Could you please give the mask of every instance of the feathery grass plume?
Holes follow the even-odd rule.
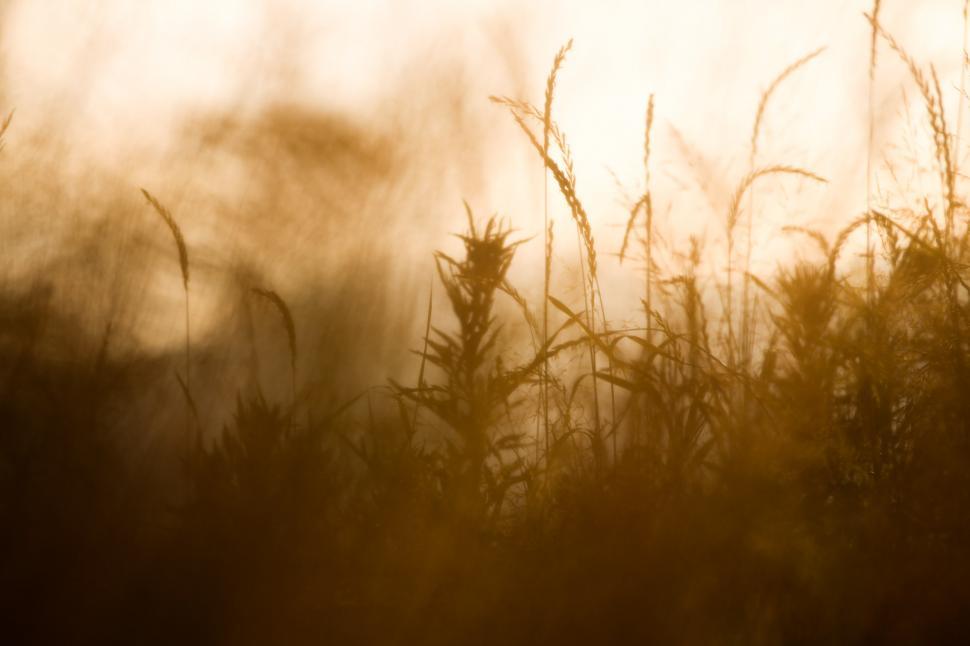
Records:
[[[560,141],[564,162],[563,168],[545,152],[535,135],[517,111],[510,109],[513,118],[525,134],[535,149],[543,158],[570,210],[571,215],[576,225],[588,265],[588,272],[585,277],[589,291],[595,291],[598,278],[598,268],[595,242],[588,215],[580,200],[576,191],[576,183],[570,150],[564,136]],[[496,103],[504,104],[504,102],[493,98]]]
[[[696,145],[686,139],[683,133],[673,124],[668,123],[668,130],[672,136],[678,152],[691,171],[692,177],[697,189],[701,192],[707,205],[713,213],[718,211],[721,198],[729,189],[719,176],[718,170],[710,160],[706,158]]]
[[[12,121],[14,115],[14,111],[11,111],[7,116],[0,124],[0,151],[2,151],[5,145],[5,143],[3,138],[9,127]]]
[[[575,179],[572,175],[571,165],[568,161],[565,167],[569,173],[565,172],[556,161],[544,151],[541,143],[526,123],[519,112],[510,106],[508,102],[498,97],[493,96],[489,98],[496,104],[510,107],[510,113],[520,128],[526,135],[535,150],[540,154],[553,177],[570,210],[571,215],[576,225],[581,237],[589,264],[591,275],[594,279],[597,275],[597,263],[594,239],[590,225],[588,215],[577,195],[575,187]]]
[[[955,192],[956,175],[950,149],[949,137],[940,85],[934,66],[930,66],[932,85],[921,68],[896,39],[869,15],[866,15],[873,27],[905,64],[922,95],[930,126],[934,136],[935,152],[939,168],[941,184],[945,203],[944,224],[948,240],[953,234],[953,218],[957,206]]]
[[[645,318],[644,329],[644,356],[649,359],[653,336],[651,322],[653,314],[653,271],[654,267],[653,254],[653,202],[650,187],[651,174],[650,167],[652,127],[654,119],[655,99],[654,94],[650,94],[646,107],[643,147],[643,159],[644,187],[642,195],[631,208],[620,249],[619,258],[621,265],[624,259],[630,236],[634,230],[638,213],[642,209],[644,213],[644,226],[645,234],[642,242],[644,250],[645,271],[644,278],[644,298],[643,302]],[[639,444],[640,427],[635,425],[631,436],[635,444]],[[636,399],[631,399],[631,406],[635,404]],[[644,406],[649,406],[650,402],[644,402]],[[614,427],[614,438],[617,431]],[[611,388],[615,382],[611,380]]]
[[[824,183],[828,181],[808,170],[797,167],[785,165],[775,165],[753,170],[744,177],[737,187],[729,207],[726,221],[727,243],[727,280],[725,318],[728,328],[728,340],[729,350],[732,362],[734,354],[733,300],[733,279],[734,231],[737,225],[741,211],[741,204],[745,195],[757,180],[766,176],[777,174],[786,174],[799,176]]]
[[[938,269],[938,276],[946,288],[945,300],[952,318],[950,325],[957,325],[957,319],[963,316],[957,311],[962,306],[957,299],[955,289],[958,284],[970,294],[970,287],[960,274],[961,270],[966,270],[966,264],[956,262],[948,255],[943,233],[934,220],[931,208],[926,200],[925,207],[926,213],[922,220],[925,228],[929,228],[933,237],[927,241],[921,233],[923,228],[913,232],[881,213],[874,211],[872,217],[882,227],[900,232],[909,240],[908,251],[918,248],[920,253],[933,260]]]
[[[831,251],[828,241],[822,233],[814,229],[798,226],[787,225],[782,227],[782,231],[788,233],[800,233],[812,239],[819,247],[824,256],[828,258]]]
[[[970,63],[970,54],[968,54],[968,38],[970,34],[970,0],[965,0],[963,7],[963,22],[962,43],[960,67],[960,78],[957,113],[957,119],[954,148],[957,152],[953,159],[954,173],[959,178],[959,166],[964,114],[964,102],[967,94],[966,83],[967,68]]]
[[[954,218],[957,202],[955,187],[956,183],[955,163],[951,154],[950,143],[950,137],[947,124],[941,87],[935,66],[931,65],[930,69],[935,93],[937,120],[938,128],[934,127],[934,142],[936,146],[937,158],[941,167],[941,178],[943,185],[945,204],[945,215],[944,219],[947,236],[946,241],[949,246],[954,232]]]
[[[643,161],[644,165],[645,185],[643,194],[631,208],[623,236],[619,257],[621,264],[625,258],[626,252],[629,245],[630,236],[635,227],[637,215],[643,209],[648,220],[652,214],[652,207],[649,188],[650,178],[649,162],[651,147],[651,135],[654,116],[654,97],[652,93],[648,100],[647,110],[646,108]],[[650,223],[646,223],[647,238],[650,236]]]
[[[827,183],[826,179],[808,170],[798,167],[786,165],[774,165],[754,170],[744,177],[737,187],[730,205],[726,220],[728,231],[736,227],[741,210],[741,202],[745,194],[757,180],[766,176],[777,174],[785,174],[799,176],[822,183]]]
[[[294,319],[290,310],[283,298],[275,291],[261,288],[253,287],[252,292],[271,303],[279,313],[285,329],[290,355],[291,381],[291,394],[294,407],[296,402],[296,375],[297,345]]]
[[[620,249],[619,258],[621,265],[625,257],[631,235],[635,229],[637,216],[641,208],[644,213],[644,236],[642,242],[644,248],[645,274],[643,303],[645,316],[644,331],[644,356],[650,357],[650,348],[652,344],[653,330],[651,323],[653,315],[653,291],[654,251],[653,202],[650,186],[651,182],[650,160],[652,147],[652,137],[655,108],[655,95],[650,93],[645,112],[645,121],[643,145],[643,159],[644,187],[642,195],[631,207]],[[638,444],[639,427],[634,427],[634,443]]]
[[[513,118],[543,160],[565,199],[577,228],[578,237],[585,253],[586,261],[584,266],[581,252],[581,265],[584,275],[584,297],[590,328],[595,330],[596,294],[599,290],[595,244],[588,216],[576,192],[571,156],[564,137],[560,140],[564,161],[565,172],[543,147],[541,143],[518,111],[508,101],[493,96],[489,98],[495,103],[508,107]],[[595,356],[595,347],[590,345],[594,402],[594,412],[597,428],[600,428],[599,417],[598,390],[596,381]]]
[[[829,274],[835,275],[836,266],[841,255],[841,253],[851,234],[864,225],[872,222],[873,218],[871,213],[866,213],[854,219],[839,231],[830,249],[828,260]]]
[[[552,68],[547,78],[544,100],[543,123],[543,150],[548,154],[549,146],[549,136],[552,129],[551,125],[553,121],[551,115],[557,75],[565,59],[566,55],[571,49],[574,41],[570,38],[565,45],[563,45],[557,53],[554,59]]]
[[[881,7],[881,0],[874,0],[872,10],[870,14],[865,14],[871,25],[870,53],[869,62],[869,78],[874,80],[877,66],[878,41],[879,25],[879,14]]]
[[[548,209],[548,173],[544,162],[543,185],[543,200],[544,262],[543,299],[542,344],[546,344],[548,340],[548,301],[551,278],[552,250],[551,227]],[[556,54],[546,84],[542,116],[543,130],[543,149],[544,157],[548,157],[550,133],[552,129],[552,108],[557,74],[563,63],[574,42],[570,38]],[[549,361],[544,358],[540,389],[541,405],[543,417],[546,451],[548,452],[549,419],[548,408],[548,393]],[[559,147],[565,146],[563,141]]]
[[[791,64],[775,77],[761,96],[759,102],[752,130],[750,145],[750,163],[753,167],[757,155],[759,137],[769,101],[780,85],[800,69],[818,57],[825,51],[826,47],[821,47],[797,60]]]
[[[871,16],[867,16],[871,24],[870,49],[867,96],[868,122],[866,161],[866,242],[866,297],[867,303],[871,304],[873,296],[875,278],[874,273],[874,252],[871,241],[872,233],[871,211],[872,175],[872,161],[875,131],[874,87],[877,65],[879,22],[879,12],[881,8],[881,0],[874,0]]]
[[[186,244],[181,230],[168,209],[161,204],[155,197],[142,187],[141,191],[143,195],[156,212],[163,220],[169,229],[176,244],[179,257],[179,261],[184,290],[188,290],[189,280],[189,262]]]
[[[750,144],[748,172],[754,171],[757,161],[759,137],[769,102],[778,88],[790,77],[824,52],[826,48],[822,47],[793,62],[774,78],[760,97],[752,128]],[[742,349],[742,362],[746,364],[749,360],[750,346],[749,332],[751,311],[749,302],[751,257],[753,252],[752,241],[755,206],[754,201],[755,190],[748,192],[748,207],[744,263],[744,279],[742,289],[741,341]]]
[[[940,136],[941,131],[946,131],[940,124],[940,116],[937,110],[940,106],[937,101],[937,96],[922,69],[897,40],[867,13],[866,17],[872,23],[873,27],[899,57],[912,77],[923,98],[930,121],[930,126],[933,130],[934,136]]]
[[[168,209],[161,204],[159,200],[142,187],[141,192],[153,209],[162,219],[169,229],[177,248],[182,279],[185,301],[185,385],[187,389],[191,386],[190,375],[191,358],[190,343],[189,274],[189,261],[187,247],[181,230]]]
[[[544,177],[543,193],[544,269],[542,319],[542,329],[543,345],[548,340],[548,303],[551,278],[552,253],[551,226],[548,209],[548,186],[546,180],[548,173],[548,166],[545,160],[549,158],[550,136],[554,139],[562,152],[566,169],[565,176],[575,183],[572,171],[572,162],[564,135],[560,131],[552,118],[552,108],[558,72],[573,44],[573,40],[569,39],[560,49],[554,58],[553,65],[547,78],[544,97],[544,108],[542,112],[530,103],[503,97],[490,97],[492,101],[506,106],[515,113],[515,110],[540,122],[543,130],[541,155],[543,159]],[[548,413],[548,357],[544,362],[540,387],[541,405],[547,449],[549,424]]]
[[[576,180],[571,152],[565,134],[557,127],[553,128],[552,109],[556,77],[567,52],[571,49],[573,42],[571,38],[559,51],[555,57],[552,69],[547,79],[543,117],[543,136],[544,156],[548,157],[549,137],[551,132],[561,152],[566,175],[575,193]],[[595,319],[596,301],[598,296],[604,329],[606,324],[605,308],[595,263],[595,251],[591,231],[587,220],[587,232],[583,235],[590,261],[589,285],[589,307],[591,314],[591,327],[595,330]],[[611,410],[615,421],[615,393],[611,383]],[[547,203],[548,205],[547,192],[544,184],[544,197],[545,213],[548,214]],[[594,381],[594,390],[596,389],[595,378],[595,356],[591,359],[593,363]],[[599,425],[598,402],[596,406],[597,428]],[[616,437],[614,432],[614,455]],[[594,398],[598,400],[598,393]]]
[[[645,188],[644,192],[645,230],[645,304],[646,313],[645,320],[645,337],[649,342],[652,338],[650,320],[652,315],[653,273],[653,207],[652,194],[650,188],[650,167],[651,137],[654,114],[654,95],[651,93],[648,103],[646,118],[644,140],[644,154],[643,159]]]
[[[868,14],[865,15],[879,35],[883,38],[892,50],[896,53],[907,68],[915,82],[923,97],[929,114],[931,124],[935,133],[938,118],[935,112],[936,108],[936,97],[922,69],[895,38],[888,32]]]

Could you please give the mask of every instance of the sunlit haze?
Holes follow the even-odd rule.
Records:
[[[450,645],[970,644],[970,202],[967,198],[970,0],[0,0],[0,642],[5,644]]]
[[[647,96],[657,97],[653,171],[655,206],[673,236],[700,235],[713,244],[723,236],[722,221],[735,186],[746,170],[752,125],[761,93],[786,66],[820,47],[827,48],[817,59],[779,88],[764,119],[760,160],[807,167],[830,181],[822,187],[784,180],[769,181],[755,230],[755,267],[768,268],[802,242],[779,234],[781,225],[812,226],[828,232],[864,210],[867,142],[868,7],[858,2],[737,1],[562,3],[474,2],[346,2],[245,1],[217,2],[108,0],[96,4],[9,1],[3,22],[3,103],[17,110],[17,128],[10,133],[7,164],[29,165],[32,157],[56,155],[60,172],[92,189],[151,186],[192,207],[175,206],[188,239],[219,253],[232,246],[258,252],[278,245],[302,265],[340,267],[325,239],[363,207],[374,217],[372,236],[394,231],[394,251],[410,285],[425,284],[432,252],[463,225],[462,198],[483,215],[499,213],[526,237],[542,233],[542,166],[513,123],[487,96],[508,95],[540,103],[552,55],[569,37],[576,42],[558,82],[555,111],[574,153],[578,183],[603,254],[616,253],[629,207],[624,196],[641,192],[642,140]],[[210,140],[199,141],[199,131],[225,118],[240,126],[279,106],[330,115],[357,129],[397,163],[395,179],[368,187],[366,180],[348,204],[316,204],[297,213],[273,213],[279,227],[271,241],[237,223],[238,212],[250,208],[252,178]],[[935,65],[945,86],[958,86],[961,26],[954,0],[926,0],[916,3],[887,3],[881,21],[919,62]],[[875,146],[881,154],[906,144],[898,139],[908,112],[920,111],[918,90],[905,88],[906,69],[887,51],[875,85]],[[296,290],[318,277],[276,265],[274,280]],[[628,272],[609,262],[604,270],[620,300]],[[554,198],[550,207],[563,232],[568,224],[566,206]],[[38,213],[53,236],[65,224],[59,215]],[[541,244],[522,249],[519,260],[541,254]],[[875,181],[890,181],[879,161]],[[531,278],[519,261],[513,272]],[[555,251],[569,261],[571,246]]]

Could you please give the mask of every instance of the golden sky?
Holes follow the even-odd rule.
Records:
[[[632,195],[641,191],[643,118],[648,94],[657,96],[653,169],[655,200],[672,238],[694,233],[716,246],[727,201],[746,167],[751,126],[761,91],[789,63],[822,46],[827,50],[779,89],[766,116],[760,157],[764,162],[802,165],[831,180],[825,187],[785,179],[767,183],[756,235],[759,263],[766,267],[791,254],[791,245],[778,232],[783,223],[832,229],[864,208],[869,27],[862,15],[872,3],[855,0],[726,0],[562,2],[403,0],[316,2],[289,0],[105,0],[95,3],[43,0],[7,0],[2,21],[0,109],[18,109],[7,155],[37,154],[15,145],[56,130],[65,155],[87,172],[94,167],[127,186],[189,186],[179,173],[199,174],[198,149],[185,150],[178,135],[196,118],[222,114],[244,119],[281,103],[341,116],[400,152],[407,190],[382,184],[381,191],[402,201],[383,220],[400,229],[406,263],[429,262],[429,253],[460,225],[462,198],[480,212],[505,214],[525,236],[541,233],[542,178],[540,165],[507,114],[486,100],[491,93],[538,101],[554,53],[569,37],[576,39],[559,79],[555,115],[571,141],[579,183],[603,255],[616,252],[626,213],[614,174]],[[880,19],[919,63],[936,65],[955,113],[959,86],[962,0],[885,0]],[[920,133],[918,96],[896,57],[882,44],[874,95],[877,157],[906,148],[905,123]],[[194,203],[205,206],[205,191],[224,197],[237,191],[241,177],[210,159],[202,165],[207,181],[191,180]],[[202,207],[183,220],[189,239],[219,247],[222,233]],[[321,247],[308,224],[292,240],[291,252],[308,257]],[[625,272],[613,264],[611,282],[622,292]],[[246,246],[247,229],[239,227],[234,244]],[[526,260],[542,253],[534,244],[520,253]],[[564,218],[561,202],[554,201],[554,216]],[[420,213],[421,227],[405,226]],[[692,153],[676,142],[675,129]],[[368,209],[389,209],[387,200]],[[556,251],[566,259],[572,247]]]

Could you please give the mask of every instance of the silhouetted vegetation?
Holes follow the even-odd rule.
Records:
[[[774,88],[820,54],[816,51],[783,70],[761,99],[751,139],[750,162],[724,218],[726,271],[707,268],[700,240],[672,250],[656,232],[649,172],[655,97],[646,106],[643,189],[630,209],[620,262],[643,255],[643,295],[632,326],[608,321],[597,269],[605,262],[580,196],[566,137],[551,116],[557,75],[570,46],[556,56],[541,108],[515,98],[492,98],[520,127],[564,201],[578,236],[582,303],[569,303],[551,279],[552,248],[567,233],[545,224],[540,287],[512,285],[508,275],[518,248],[535,243],[498,218],[478,219],[469,207],[459,253],[436,253],[439,302],[428,301],[425,338],[406,340],[415,350],[415,381],[390,380],[349,396],[341,377],[347,355],[355,313],[329,311],[343,317],[304,363],[299,307],[241,271],[242,304],[271,306],[284,387],[264,389],[257,374],[239,393],[224,425],[200,413],[199,399],[218,378],[205,358],[232,341],[192,338],[192,252],[162,194],[143,193],[174,239],[185,303],[185,348],[172,356],[116,346],[111,324],[95,334],[60,311],[45,287],[4,291],[0,312],[0,573],[7,643],[409,644],[804,643],[958,643],[970,633],[970,228],[960,190],[959,149],[935,70],[923,70],[872,17],[872,33],[903,59],[925,103],[941,190],[892,211],[869,206],[833,236],[794,227],[812,251],[765,277],[751,273],[751,230],[758,181],[770,176],[816,189],[825,179],[808,168],[758,159],[759,126]],[[168,439],[145,449],[138,437],[157,415]],[[522,315],[529,338],[512,336],[509,317]]]

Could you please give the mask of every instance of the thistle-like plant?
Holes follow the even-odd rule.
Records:
[[[451,467],[448,471],[462,512],[476,514],[496,510],[515,479],[513,472],[518,461],[503,467],[501,452],[521,446],[522,434],[509,433],[497,438],[493,433],[496,421],[518,402],[512,400],[512,394],[538,371],[547,354],[544,350],[525,366],[510,370],[506,369],[497,346],[501,329],[493,313],[496,293],[502,291],[518,242],[508,242],[509,231],[493,218],[488,220],[483,230],[476,227],[471,210],[466,206],[470,228],[466,234],[458,236],[464,244],[465,258],[457,259],[442,252],[436,254],[437,271],[458,327],[452,333],[432,326],[421,357],[443,373],[443,382],[436,384],[420,383],[413,389],[391,382],[397,394],[430,411],[445,423],[458,442],[448,439]],[[496,458],[499,465],[497,474],[488,463],[490,457]]]

